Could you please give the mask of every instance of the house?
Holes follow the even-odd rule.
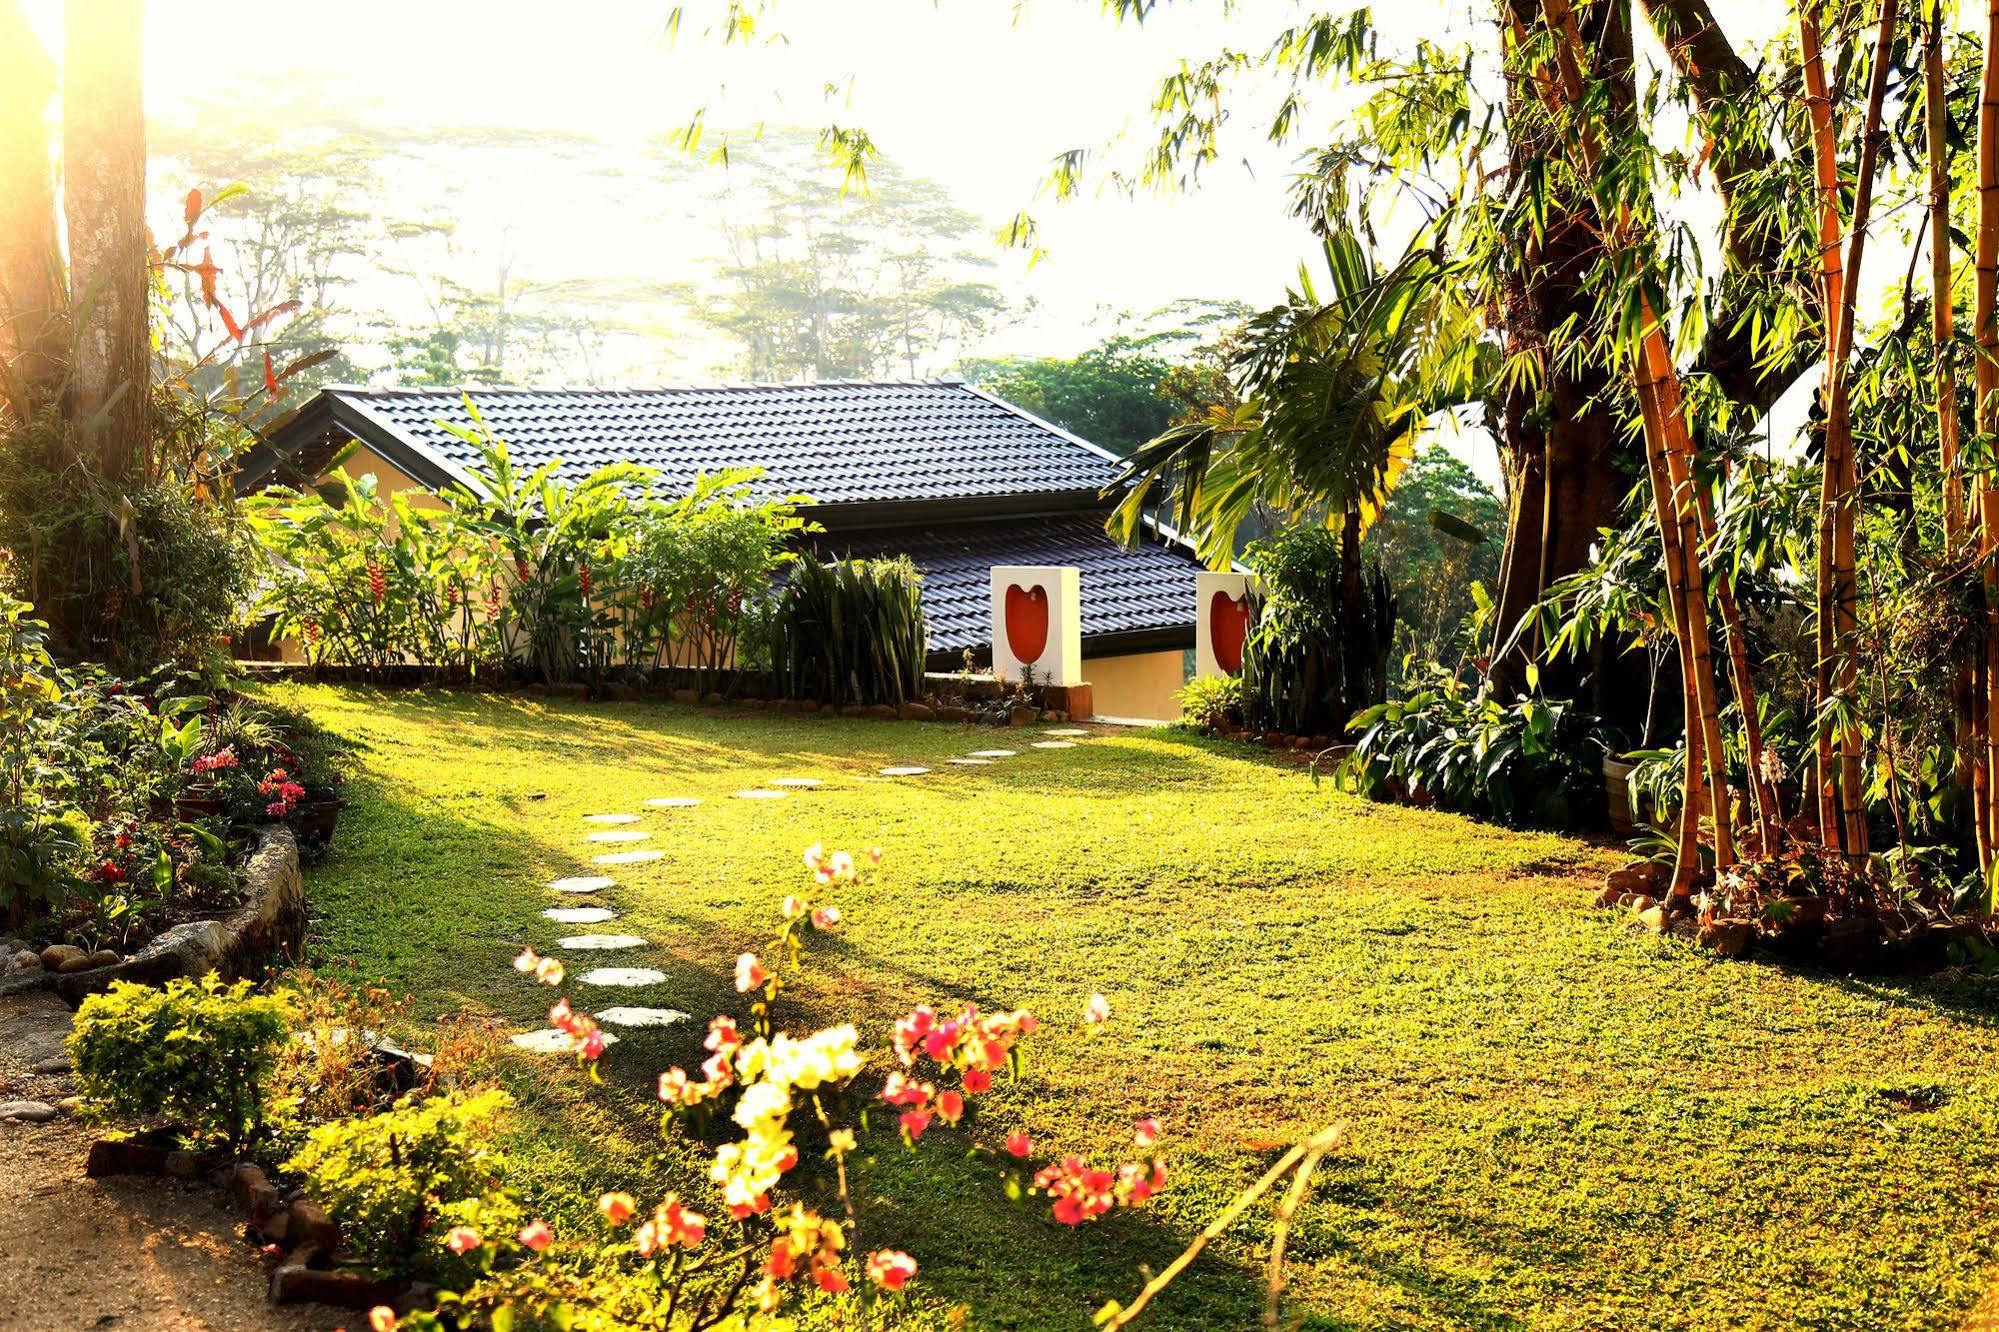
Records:
[[[384,492],[413,487],[437,489],[461,482],[477,454],[440,422],[468,423],[462,401],[467,392],[519,465],[530,468],[558,458],[572,477],[612,463],[634,463],[656,470],[668,486],[689,485],[698,472],[760,466],[769,492],[812,496],[811,518],[825,529],[808,540],[821,558],[905,554],[922,570],[933,669],[958,669],[968,649],[982,665],[990,660],[990,568],[997,565],[1063,565],[1079,567],[1084,672],[1103,716],[1171,717],[1195,639],[1195,558],[1180,544],[1153,534],[1135,551],[1119,547],[1104,533],[1115,456],[967,383],[941,381],[838,382],[657,389],[401,388],[326,387],[278,425],[245,459],[240,488],[315,481],[350,442],[359,444],[340,466],[351,475],[374,474]]]

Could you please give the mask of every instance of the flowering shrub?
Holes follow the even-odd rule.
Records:
[[[747,1000],[745,1015],[716,1014],[703,1041],[709,1055],[696,1072],[669,1067],[657,1082],[668,1122],[697,1135],[714,1124],[728,1126],[708,1168],[720,1211],[737,1233],[715,1246],[708,1217],[673,1193],[650,1205],[624,1192],[605,1192],[596,1207],[610,1241],[599,1247],[600,1266],[587,1281],[528,1266],[496,1271],[403,1325],[428,1329],[480,1315],[516,1324],[675,1327],[675,1310],[699,1309],[689,1326],[780,1327],[796,1291],[807,1288],[854,1303],[869,1327],[896,1322],[903,1294],[919,1279],[919,1259],[895,1248],[853,1252],[858,1193],[849,1180],[863,1136],[893,1127],[913,1154],[934,1123],[973,1131],[978,1099],[1001,1077],[1019,1076],[1023,1044],[1042,1029],[1026,1010],[985,1013],[970,1004],[951,1012],[920,1004],[894,1024],[886,1057],[868,1052],[855,1024],[842,1024],[795,1036],[778,1024],[776,1004],[803,967],[805,943],[842,925],[836,892],[879,869],[879,850],[860,857],[814,845],[805,852],[806,884],[780,902],[778,930],[769,949],[736,959],[736,988]],[[1053,1218],[1072,1227],[1145,1202],[1167,1182],[1158,1122],[1148,1118],[1137,1127],[1131,1160],[1102,1169],[1074,1156],[1049,1164],[1022,1182],[1033,1144],[1024,1132],[975,1148],[975,1155],[994,1160],[1010,1193],[1036,1192],[1047,1197]],[[562,998],[549,1018],[592,1074],[604,1043],[595,1023]],[[838,1212],[831,1214],[787,1193],[807,1190],[801,1133],[822,1144]],[[552,986],[566,979],[561,964],[525,949],[516,969]],[[1083,1006],[1086,1029],[1106,1022],[1109,1008],[1099,994]],[[520,1241],[536,1251],[558,1239],[544,1230]],[[869,1099],[893,1108],[892,1118],[864,1114]],[[376,1326],[396,1327],[394,1312],[380,1309]]]

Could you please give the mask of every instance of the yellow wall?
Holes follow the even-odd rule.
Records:
[[[1178,649],[1145,653],[1084,658],[1083,678],[1091,684],[1095,710],[1098,715],[1122,718],[1168,720],[1179,717],[1176,695],[1185,683],[1184,653]]]

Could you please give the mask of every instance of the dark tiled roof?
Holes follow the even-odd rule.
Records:
[[[566,476],[579,476],[613,462],[635,463],[657,469],[671,486],[685,485],[700,471],[760,465],[774,493],[803,493],[829,505],[1098,492],[1112,481],[1113,465],[1103,454],[997,400],[953,382],[840,382],[785,385],[641,389],[470,389],[470,397],[523,471],[560,458]],[[436,421],[469,424],[458,389],[374,389],[333,386],[323,393],[452,471],[474,463],[477,453]]]
[[[1192,645],[1195,614],[1195,572],[1202,566],[1182,549],[1150,540],[1134,551],[1118,547],[1104,532],[1102,512],[1040,518],[970,522],[931,527],[824,533],[813,538],[814,549],[823,557],[876,557],[906,554],[923,570],[923,598],[934,654],[989,648],[991,624],[990,569],[997,565],[1066,565],[1080,568],[1081,628],[1085,641],[1106,635],[1184,633],[1186,645]]]

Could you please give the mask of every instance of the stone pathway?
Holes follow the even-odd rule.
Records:
[[[596,967],[576,975],[577,984],[603,989],[641,989],[666,983],[666,973],[648,966]],[[668,1007],[614,1006],[594,1012],[598,1021],[627,1028],[662,1027],[692,1020],[688,1014]],[[591,845],[631,843],[651,839],[652,832],[626,827],[641,821],[639,815],[623,812],[599,812],[582,816],[583,823],[609,829],[587,833],[584,840]],[[561,951],[589,953],[644,949],[650,941],[637,934],[580,934],[557,938],[555,947]],[[814,791],[827,785],[822,777],[782,776],[768,779],[764,786],[734,791],[734,799],[780,800],[795,791]],[[543,918],[565,925],[601,924],[617,918],[619,912],[604,905],[545,908]],[[542,1054],[568,1050],[569,1039],[559,1030],[544,1028],[513,1035],[513,1045]],[[605,875],[559,877],[547,885],[554,892],[592,895],[614,889],[617,881]],[[649,849],[595,854],[592,864],[608,867],[654,862],[664,858],[664,851]],[[951,766],[980,767],[1020,754],[1012,749],[986,749],[946,760]],[[682,810],[701,805],[699,797],[663,796],[642,801],[649,810]],[[900,778],[928,775],[933,770],[915,763],[880,767],[881,776]],[[1032,749],[1047,750],[1075,748],[1074,740],[1046,738],[1028,742]],[[1079,727],[1043,731],[1045,737],[1080,737],[1092,734]],[[606,1031],[607,1047],[619,1038]],[[8,1109],[0,1104],[0,1119]]]

